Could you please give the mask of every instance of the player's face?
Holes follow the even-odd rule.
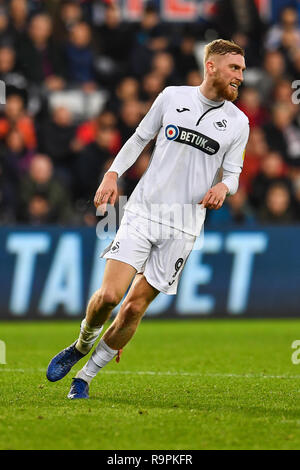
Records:
[[[245,61],[243,55],[233,54],[227,54],[225,55],[218,55],[214,57],[214,67],[212,71],[212,81],[213,85],[216,90],[219,97],[225,99],[229,101],[233,101],[237,99],[238,95],[238,88],[243,81],[243,72],[245,69]]]

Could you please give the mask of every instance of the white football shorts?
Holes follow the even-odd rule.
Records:
[[[179,280],[186,261],[193,248],[196,237],[181,231],[148,219],[142,217],[126,210],[114,240],[104,251],[100,256],[106,259],[112,259],[121,261],[134,267],[138,273],[143,273],[149,284],[158,290],[166,294],[172,295],[176,294]]]

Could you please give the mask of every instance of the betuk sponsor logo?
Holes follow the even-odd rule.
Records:
[[[212,155],[218,152],[220,146],[218,142],[211,138],[205,135],[191,129],[185,128],[171,124],[166,127],[165,134],[167,139],[171,141],[175,141],[179,143],[186,144],[202,151],[207,154]],[[220,122],[221,126],[225,126],[224,122]]]

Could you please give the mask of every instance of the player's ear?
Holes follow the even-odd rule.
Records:
[[[213,60],[208,60],[205,65],[206,65],[206,70],[208,74],[211,74],[215,72],[215,64]]]

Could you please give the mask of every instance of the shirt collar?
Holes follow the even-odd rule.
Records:
[[[222,101],[217,101],[211,100],[204,96],[202,92],[201,92],[199,87],[197,87],[198,95],[200,100],[205,104],[209,106],[219,106],[224,103],[225,100],[221,102]]]

